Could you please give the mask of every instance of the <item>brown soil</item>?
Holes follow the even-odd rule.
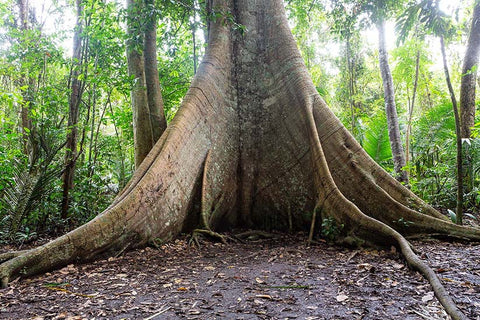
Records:
[[[193,248],[183,239],[154,248],[131,251],[120,257],[79,265],[71,265],[59,270],[36,277],[12,282],[8,288],[0,291],[0,319],[265,319],[448,319],[426,281],[417,273],[408,269],[396,251],[379,251],[370,249],[350,250],[321,242],[309,247],[305,246],[305,234],[292,235],[276,235],[271,239],[248,240],[244,243],[223,244],[203,242],[201,248]],[[434,268],[461,309],[471,319],[480,319],[480,244],[464,244],[429,241],[415,244],[420,254]]]

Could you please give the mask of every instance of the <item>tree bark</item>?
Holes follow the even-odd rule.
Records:
[[[416,56],[415,71],[415,75],[413,88],[412,93],[412,97],[408,112],[408,118],[406,134],[405,153],[406,160],[405,161],[408,166],[410,154],[410,138],[412,126],[413,112],[415,104],[417,88],[418,86],[419,71],[420,63],[420,50],[417,50]]]
[[[337,227],[337,241],[350,244],[371,243],[387,246],[397,245],[409,263],[429,279],[438,298],[454,319],[465,319],[448,295],[433,271],[417,257],[404,237],[432,235],[480,240],[480,229],[451,224],[445,217],[423,202],[375,163],[331,111],[316,91],[289,28],[282,0],[215,0],[212,7],[219,12],[230,13],[247,30],[244,34],[232,27],[225,16],[211,22],[206,54],[175,118],[135,172],[131,180],[108,209],[87,224],[47,244],[14,257],[0,265],[0,278],[4,287],[18,275],[27,276],[61,266],[73,261],[84,261],[100,256],[118,254],[129,248],[142,246],[155,239],[170,240],[181,232],[189,232],[199,226],[216,231],[237,228],[309,230],[314,214],[321,220],[327,219]],[[315,226],[314,233],[322,233]]]
[[[21,125],[20,132],[22,133],[23,141],[22,140],[24,154],[28,156],[31,163],[34,152],[33,148],[33,139],[32,139],[34,131],[33,124],[30,115],[30,109],[33,105],[33,101],[31,93],[33,89],[32,85],[34,81],[27,71],[19,81],[19,87],[21,88],[22,96],[20,115],[20,121]],[[27,40],[27,34],[29,27],[28,21],[29,17],[28,11],[29,9],[28,0],[17,0],[17,4],[19,11],[19,28],[22,32],[19,41],[25,45]]]
[[[387,118],[388,131],[393,158],[395,175],[397,179],[401,182],[408,184],[408,177],[407,172],[402,168],[406,166],[405,154],[402,145],[397,111],[395,103],[395,98],[393,80],[389,65],[385,41],[385,29],[384,22],[381,18],[377,25],[379,37],[379,64],[383,83],[384,91],[385,107]]]
[[[128,35],[127,46],[127,59],[129,75],[134,79],[134,84],[131,90],[131,98],[133,113],[134,146],[135,160],[135,166],[137,169],[150,151],[158,139],[166,128],[166,122],[163,110],[163,102],[159,84],[156,51],[156,14],[152,12],[147,12],[144,5],[152,7],[154,2],[150,0],[127,0],[127,7],[128,12],[127,25],[127,31]],[[147,14],[145,26],[141,24]]]
[[[145,5],[148,13],[146,19],[144,46],[144,58],[145,74],[147,94],[148,104],[152,131],[153,141],[152,147],[155,142],[159,139],[161,135],[166,129],[167,125],[164,113],[164,107],[159,80],[158,67],[156,49],[156,30],[157,16],[152,9],[154,6],[154,0],[145,0]]]
[[[475,108],[476,86],[476,79],[480,49],[480,2],[476,1],[473,14],[471,27],[466,50],[462,68],[462,74],[460,92],[461,127],[461,138],[471,138],[471,129],[475,122]]]
[[[68,211],[70,204],[70,191],[73,187],[74,178],[77,156],[78,125],[80,104],[83,92],[83,81],[79,79],[83,66],[83,53],[84,49],[82,44],[83,20],[82,16],[83,6],[81,0],[76,0],[77,21],[74,34],[73,45],[72,65],[70,75],[70,90],[67,135],[66,141],[65,166],[62,178],[62,190],[61,219],[68,219]]]
[[[446,81],[450,96],[454,113],[455,122],[456,140],[456,168],[457,182],[456,223],[462,226],[463,222],[463,202],[464,197],[463,190],[463,152],[462,148],[461,125],[460,115],[458,106],[456,98],[451,81],[449,73],[445,47],[444,38],[440,35],[440,42],[443,65],[445,76]]]
[[[351,38],[348,34],[345,40],[346,50],[346,55],[345,53],[346,59],[347,67],[349,95],[350,95],[349,100],[351,115],[351,131],[354,135],[356,126],[355,115],[356,108],[355,101],[355,97],[356,93],[355,86],[355,78],[354,65],[352,62],[353,58],[352,56],[353,54],[351,48]]]
[[[143,44],[143,35],[138,17],[141,17],[142,11],[142,0],[128,0],[127,3],[128,16],[127,21],[127,33],[128,37],[127,44],[127,62],[129,75],[135,80],[131,92],[131,99],[133,114],[134,150],[135,164],[137,169],[150,151],[154,143],[148,101],[146,85],[144,59],[142,50]]]

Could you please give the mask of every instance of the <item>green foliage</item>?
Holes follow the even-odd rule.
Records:
[[[327,218],[322,219],[321,228],[321,233],[322,237],[323,237],[329,241],[335,241],[340,235],[344,227],[344,225],[342,224],[338,224],[338,223],[335,219],[331,217],[327,217]]]
[[[403,217],[395,221],[392,221],[401,227],[403,228],[407,228],[414,224],[414,222],[406,220]]]
[[[450,219],[453,223],[457,223],[457,217],[455,212],[449,209],[447,209],[448,217],[449,215]],[[463,215],[470,218],[474,220],[478,220],[475,216],[469,213],[463,213]]]
[[[416,28],[417,25],[422,25],[423,31],[437,36],[441,36],[448,38],[454,35],[456,31],[451,18],[438,7],[439,2],[431,0],[423,0],[419,2],[415,1],[411,1],[407,6],[403,13],[398,16],[396,24],[396,28],[398,35],[398,41],[401,42],[405,41],[409,33]]]
[[[62,221],[59,216],[59,206],[62,199],[60,178],[64,163],[64,145],[67,131],[66,118],[69,95],[68,82],[72,62],[58,45],[60,33],[44,34],[34,20],[29,21],[30,28],[26,31],[15,27],[13,14],[17,11],[12,10],[8,13],[13,19],[3,18],[2,32],[6,32],[5,42],[0,48],[0,79],[3,85],[0,90],[0,114],[3,120],[0,124],[0,215],[1,226],[0,238],[25,241],[38,234],[64,232],[67,225],[74,226],[82,223],[96,215],[105,208],[119,189],[125,185],[133,170],[133,165],[131,160],[133,137],[131,126],[132,117],[129,105],[129,81],[127,75],[124,44],[125,34],[121,24],[120,6],[116,3],[84,0],[84,26],[82,36],[86,44],[83,65],[80,75],[85,87],[80,113],[77,170],[72,206],[72,221]],[[18,127],[20,106],[27,108],[32,127],[26,131],[29,137],[25,148],[24,137]],[[64,10],[74,9],[57,7],[56,15]]]
[[[168,7],[169,10],[163,12],[161,21],[158,26],[158,33],[160,36],[158,42],[163,45],[159,47],[158,56],[158,66],[165,112],[168,122],[173,118],[179,106],[189,87],[194,74],[193,65],[193,49],[191,29],[189,21],[191,12],[186,10],[183,6],[172,7]],[[199,54],[202,54],[203,48],[201,44]]]
[[[230,26],[232,30],[236,31],[243,36],[248,31],[245,25],[238,23],[234,15],[230,12],[224,10],[220,8],[214,8],[216,7],[212,8],[207,17],[208,21],[214,21],[221,24],[226,26]]]
[[[480,208],[480,140],[477,138],[473,139],[463,139],[463,143],[464,161],[463,165],[464,171],[464,181],[466,193],[464,196],[465,208],[470,208],[471,211],[473,207],[474,208]]]
[[[385,164],[392,159],[392,154],[388,134],[387,124],[387,120],[384,112],[379,112],[367,122],[364,133],[364,137],[362,145],[366,151],[377,163],[381,164]]]
[[[449,102],[445,102],[424,113],[422,117],[418,119],[414,128],[411,147],[412,153],[411,167],[412,181],[412,190],[428,201],[437,205],[448,207],[454,207],[455,201],[455,165],[454,161],[455,157],[455,125],[453,117],[453,111]]]

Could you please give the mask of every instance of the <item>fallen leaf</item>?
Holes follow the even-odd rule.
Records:
[[[202,313],[200,311],[196,309],[191,309],[193,310],[189,310],[188,313],[191,315],[198,315]]]
[[[372,265],[368,263],[360,263],[362,264],[358,264],[357,267],[359,269],[368,271],[373,272],[375,271],[375,267]]]
[[[260,284],[264,284],[266,282],[258,277],[257,278],[256,276],[255,281]]]
[[[433,292],[428,292],[427,294],[422,297],[422,302],[427,302],[433,300],[434,294]]]
[[[336,298],[337,302],[341,302],[346,301],[349,297],[347,295],[341,294],[339,296],[338,294]]]

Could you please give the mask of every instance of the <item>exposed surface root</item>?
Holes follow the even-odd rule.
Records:
[[[409,242],[399,233],[390,227],[369,217],[366,216],[362,219],[357,219],[361,225],[371,229],[371,232],[380,232],[394,239],[400,248],[402,253],[408,264],[412,268],[419,271],[430,283],[437,298],[444,307],[446,311],[454,320],[467,319],[467,318],[459,309],[446,290],[435,272],[423,261],[416,255]]]
[[[374,233],[376,239],[381,238],[392,241],[399,247],[405,259],[410,267],[418,271],[429,281],[436,296],[447,312],[454,320],[468,319],[458,308],[455,303],[451,298],[434,271],[423,261],[417,256],[407,240],[399,233],[387,225],[364,214],[350,202],[343,198],[342,194],[338,192],[334,197],[333,195],[325,206],[328,207],[337,205],[337,209],[343,211],[347,219],[351,219],[350,226],[350,231],[344,230],[362,239],[370,239]],[[347,205],[338,206],[339,200]]]
[[[315,120],[315,113],[319,113],[314,104],[315,96],[311,105],[307,104],[306,109],[309,125],[314,166],[318,170],[316,182],[318,186],[319,192],[317,206],[322,210],[322,218],[329,217],[336,220],[339,225],[347,227],[342,232],[361,239],[381,241],[381,240],[395,243],[400,247],[401,251],[409,265],[420,272],[430,283],[436,296],[447,312],[454,320],[463,320],[468,318],[460,311],[443,286],[435,272],[415,254],[407,240],[398,232],[390,226],[380,221],[365,214],[353,203],[344,196],[334,181],[328,167],[319,137]],[[418,214],[417,216],[426,219],[438,220],[440,225],[439,230],[446,230],[454,235],[458,229],[453,225],[432,217]],[[472,237],[474,237],[480,232],[471,228],[461,228],[461,230],[469,230]],[[410,218],[415,217],[415,212],[410,210]],[[313,215],[312,227],[313,229],[315,216]],[[309,240],[313,232],[311,229]]]
[[[2,263],[9,260],[19,256],[26,253],[27,252],[31,250],[22,250],[18,251],[8,252],[0,254],[0,263]]]
[[[250,231],[246,231],[239,233],[235,234],[235,237],[239,239],[246,240],[254,241],[260,239],[272,239],[276,237],[276,235],[272,233],[267,232],[260,230],[248,230]]]
[[[192,245],[196,245],[194,246],[200,247],[200,243],[199,236],[202,235],[208,236],[210,238],[216,241],[218,241],[224,244],[227,244],[227,240],[234,241],[236,241],[232,238],[221,234],[208,229],[195,229],[192,233],[191,239],[189,240],[189,244]]]
[[[430,283],[437,298],[444,307],[446,311],[454,320],[467,319],[467,318],[459,309],[446,290],[435,272],[423,261],[415,254],[409,244],[404,237],[397,233],[395,236],[400,246],[402,252],[406,260],[411,267],[419,271]]]

